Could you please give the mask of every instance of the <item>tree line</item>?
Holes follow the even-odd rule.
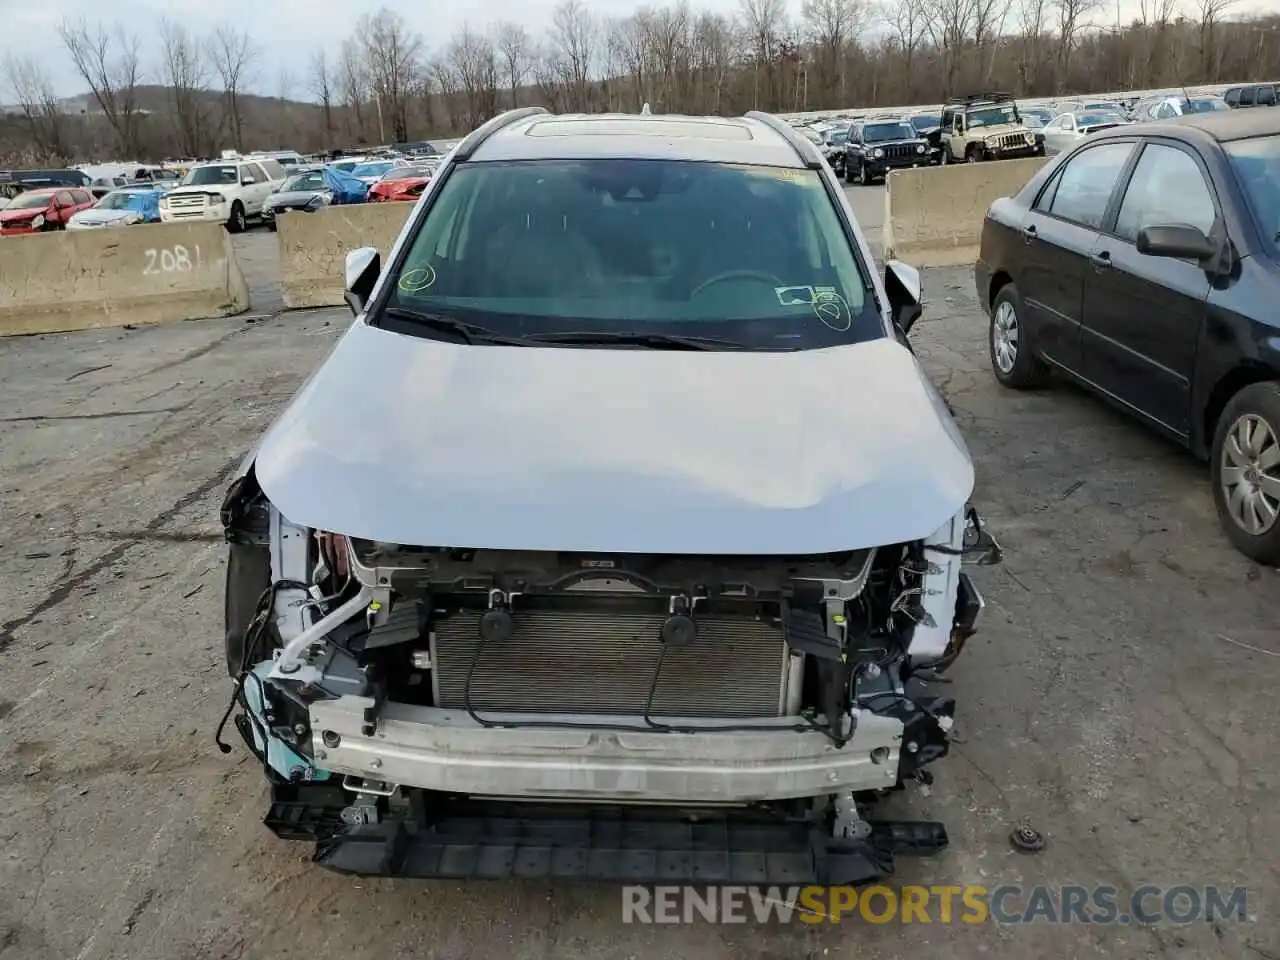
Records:
[[[163,19],[149,48],[124,25],[66,19],[58,28],[59,44],[88,93],[89,110],[77,111],[57,96],[46,65],[47,52],[8,55],[2,74],[18,112],[0,120],[0,163],[210,156],[223,149],[325,149],[460,135],[509,106],[544,105],[555,111],[638,111],[645,102],[656,112],[736,114],[753,108],[779,112],[928,103],[968,91],[1001,89],[1026,97],[1280,78],[1280,15],[1235,16],[1235,0],[1140,0],[1137,16],[1121,22],[1102,0],[804,0],[796,13],[782,0],[742,0],[733,17],[697,9],[686,0],[641,7],[625,18],[600,18],[581,0],[562,0],[540,36],[507,21],[483,29],[465,26],[443,42],[431,43],[390,8],[363,16],[338,49],[317,49],[305,70],[284,70],[246,30],[229,26],[199,36],[175,21]]]

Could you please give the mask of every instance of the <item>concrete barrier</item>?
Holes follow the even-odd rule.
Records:
[[[883,242],[885,259],[901,259],[917,266],[938,266],[970,263],[977,259],[983,222],[988,208],[995,199],[1012,195],[1022,188],[1046,162],[1045,158],[1026,159],[950,165],[890,172],[886,182]]]
[[[245,280],[235,259],[227,232],[219,225],[201,223],[145,225],[82,231],[64,231],[0,239],[0,336],[54,332],[233,315],[249,308],[249,295]]]
[[[306,308],[343,305],[343,274],[346,254],[353,249],[370,246],[378,249],[385,263],[390,250],[414,207],[414,202],[381,202],[330,207],[311,213],[286,213],[278,218],[281,287],[284,304],[289,308]]]

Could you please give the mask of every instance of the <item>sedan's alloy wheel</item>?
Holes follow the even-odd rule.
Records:
[[[992,344],[997,366],[1001,373],[1007,375],[1012,371],[1017,358],[1019,330],[1016,312],[1012,304],[1005,301],[998,304],[992,328]]]
[[[1275,526],[1280,515],[1280,438],[1273,427],[1263,418],[1253,413],[1241,415],[1232,425],[1223,444],[1220,477],[1228,514],[1241,529],[1253,536],[1263,536]]]

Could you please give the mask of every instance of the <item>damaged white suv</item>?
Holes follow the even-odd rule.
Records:
[[[357,318],[242,466],[221,514],[229,544],[226,647],[237,727],[272,783],[267,825],[281,837],[316,840],[316,862],[344,872],[425,877],[530,877],[706,883],[864,883],[892,872],[894,853],[938,851],[947,843],[941,823],[875,821],[871,802],[910,781],[927,780],[926,764],[946,754],[954,704],[928,686],[959,655],[983,604],[961,565],[999,555],[969,505],[974,468],[946,406],[905,342],[921,304],[916,271],[890,262],[882,283],[837,182],[815,147],[773,117],[558,116],[530,108],[500,115],[457,146],[419,203],[383,267],[373,249],[348,255],[347,298]]]

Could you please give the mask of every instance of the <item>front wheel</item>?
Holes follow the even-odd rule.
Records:
[[[1272,381],[1254,384],[1244,388],[1229,401],[1218,422],[1211,450],[1211,470],[1215,505],[1225,532],[1235,548],[1254,561],[1280,567],[1280,383]]]
[[[1025,313],[1022,300],[1015,286],[1011,282],[1000,289],[992,303],[989,333],[989,354],[994,375],[999,383],[1012,389],[1027,390],[1042,386],[1048,378],[1048,368],[1035,354],[1023,320]]]
[[[951,161],[950,158],[950,148],[945,146],[944,145],[940,156],[939,165],[949,165]]]
[[[227,223],[227,228],[230,233],[239,233],[244,231],[247,226],[245,211],[240,201],[235,201],[232,206],[230,216]]]

